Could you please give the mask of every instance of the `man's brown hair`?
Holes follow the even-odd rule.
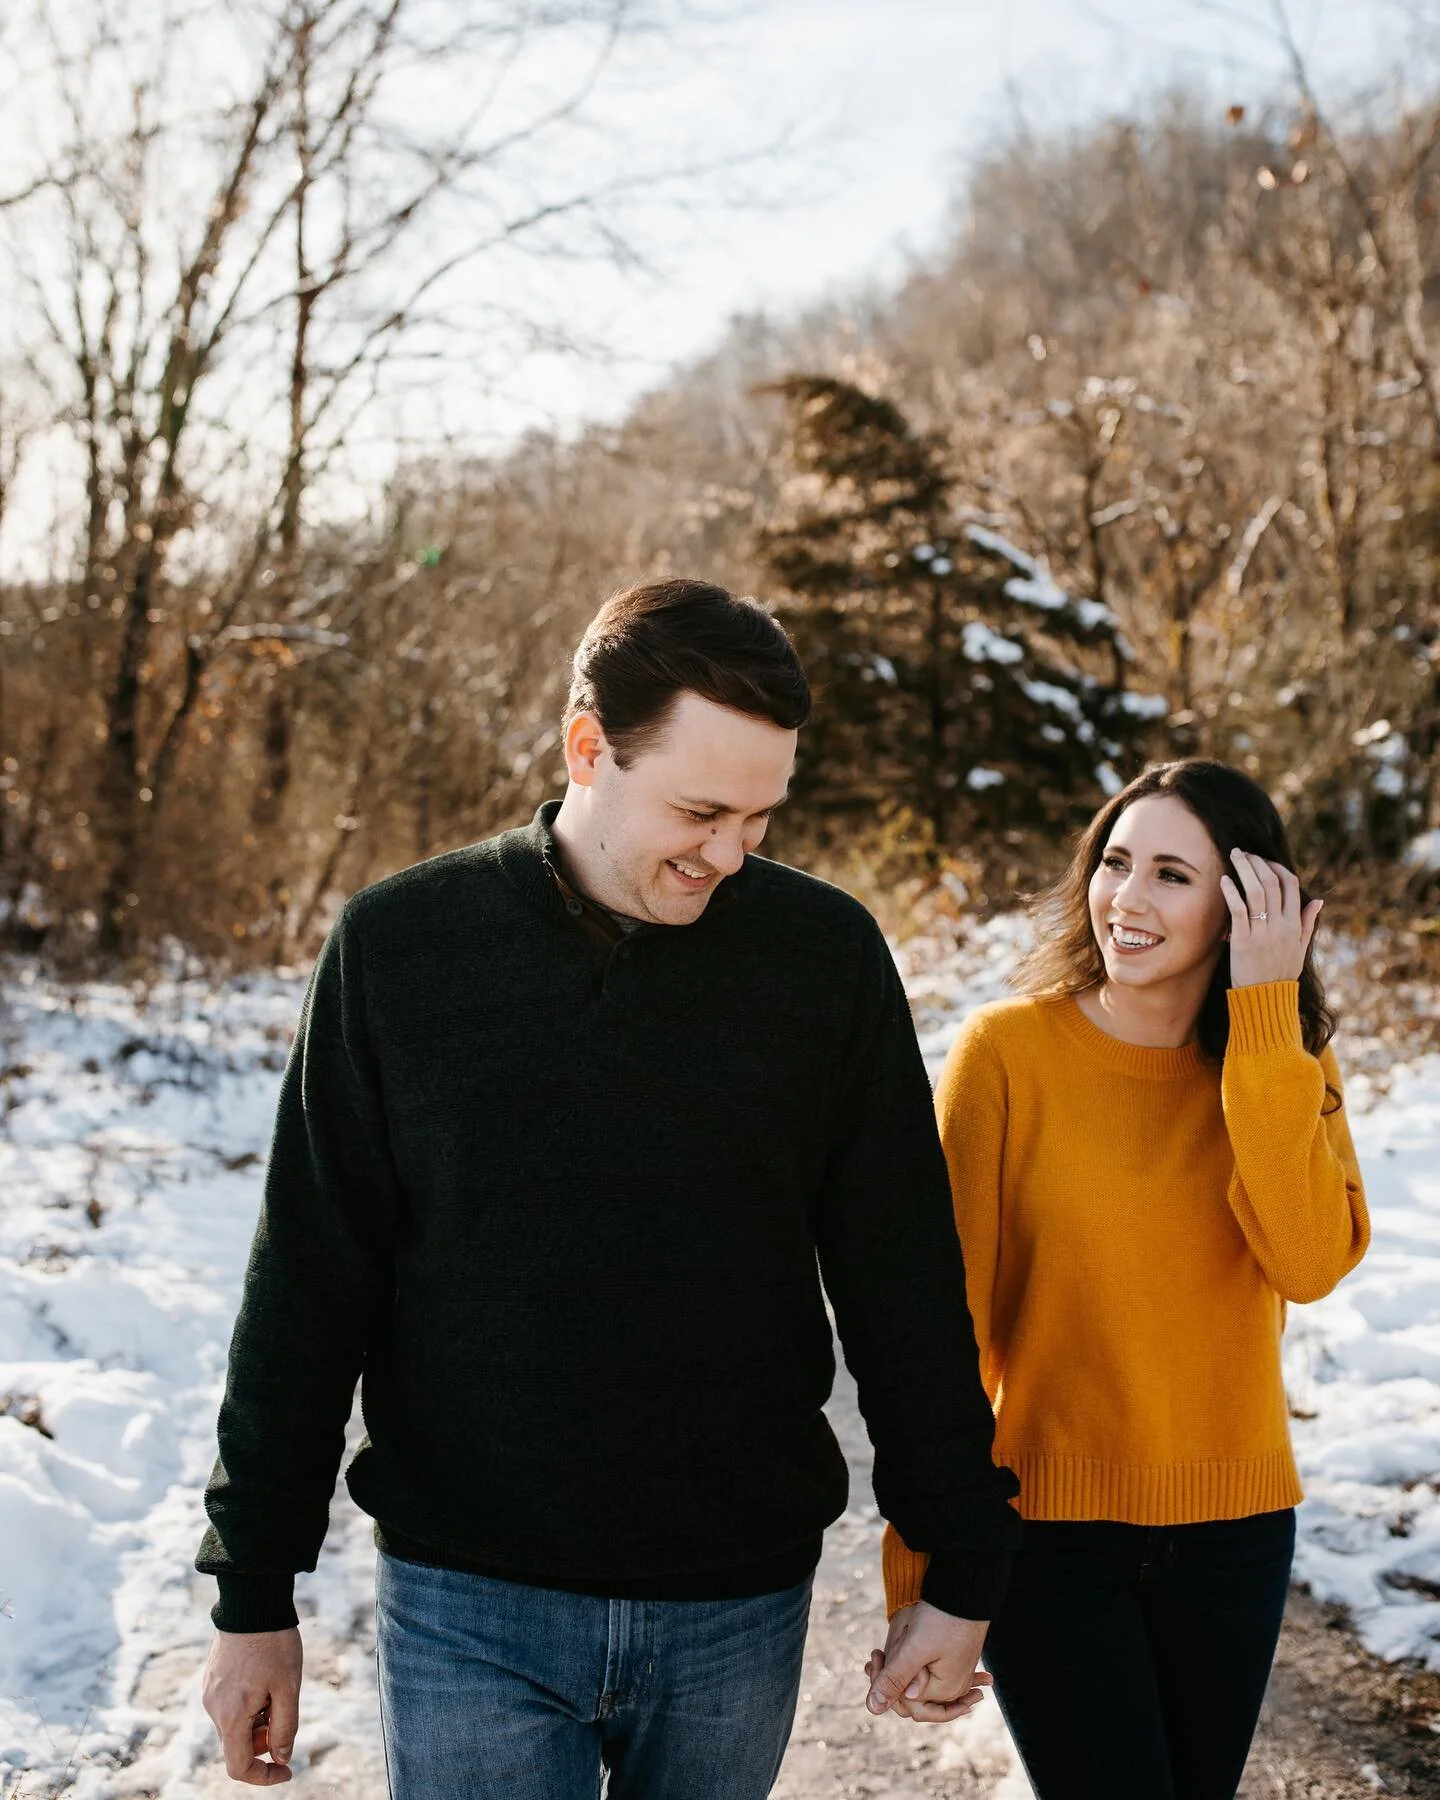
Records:
[[[625,587],[610,597],[588,627],[576,651],[565,717],[567,722],[583,711],[595,713],[622,769],[662,734],[678,694],[689,690],[710,701],[793,730],[805,724],[812,708],[809,684],[785,631],[756,599],[736,596],[718,585],[691,579],[673,579]]]

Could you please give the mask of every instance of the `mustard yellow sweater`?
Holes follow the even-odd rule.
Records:
[[[1302,1044],[1296,982],[1231,990],[1229,1046],[1221,1072],[1193,1044],[1176,1049],[1139,1048],[1106,1035],[1069,999],[1022,999],[985,1006],[963,1025],[936,1091],[984,1383],[997,1416],[996,1458],[1020,1477],[1020,1513],[1032,1520],[1115,1520],[1151,1526],[1240,1517],[1293,1505],[1302,1497],[1289,1440],[1279,1352],[1286,1303],[1317,1300],[1361,1259],[1369,1238],[1365,1200],[1345,1112],[1325,1091],[1342,1087],[1332,1051],[1313,1058]],[[918,1600],[926,1562],[887,1527],[883,1558],[888,1611]]]

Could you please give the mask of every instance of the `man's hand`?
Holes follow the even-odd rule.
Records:
[[[268,1785],[291,1780],[290,1760],[298,1727],[298,1705],[302,1668],[302,1643],[297,1627],[280,1631],[259,1633],[216,1633],[204,1674],[203,1704],[221,1739],[227,1772],[232,1779],[252,1785]]]
[[[984,1697],[984,1689],[992,1683],[989,1674],[976,1671],[989,1622],[961,1619],[920,1601],[897,1612],[891,1622],[884,1650],[873,1650],[865,1669],[872,1682],[866,1705],[873,1714],[891,1710],[915,1721],[946,1722],[968,1714]]]

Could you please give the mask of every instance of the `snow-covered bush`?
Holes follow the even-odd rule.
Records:
[[[814,816],[846,819],[903,807],[924,823],[935,855],[978,836],[1052,829],[1074,822],[1139,768],[1152,724],[1168,710],[1165,700],[1127,687],[1132,654],[1110,606],[1059,586],[1044,563],[959,507],[940,446],[914,431],[897,405],[836,378],[797,374],[776,385],[790,417],[793,475],[761,543],[768,567],[785,592],[778,612],[797,640],[821,702],[801,746],[796,795]]]

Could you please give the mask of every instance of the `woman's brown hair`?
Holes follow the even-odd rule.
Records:
[[[1106,802],[1084,831],[1069,865],[1057,883],[1033,904],[1037,944],[1021,964],[1014,981],[1021,991],[1035,995],[1074,995],[1101,985],[1105,978],[1103,958],[1091,924],[1088,889],[1118,818],[1135,802],[1154,795],[1170,795],[1181,801],[1207,830],[1225,870],[1231,869],[1231,851],[1238,848],[1299,873],[1284,824],[1270,797],[1247,774],[1215,759],[1190,758],[1151,766]],[[1313,964],[1313,938],[1299,978],[1299,1003],[1305,1049],[1317,1057],[1333,1036],[1337,1022]],[[1229,945],[1221,953],[1201,1010],[1196,1034],[1202,1051],[1215,1062],[1223,1061],[1228,1041]],[[1313,897],[1302,885],[1302,905]]]

